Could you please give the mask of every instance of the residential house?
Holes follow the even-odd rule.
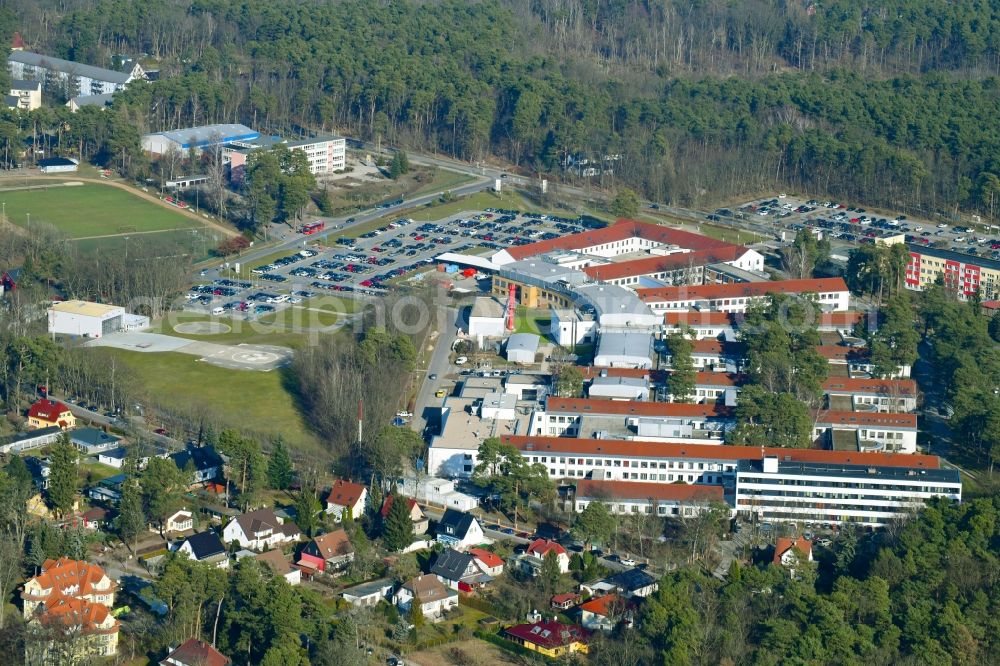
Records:
[[[560,610],[567,610],[577,605],[581,599],[581,595],[576,593],[563,593],[552,596],[550,600],[550,605],[553,609]]]
[[[411,498],[405,498],[408,506],[414,534],[418,535],[426,533],[429,526],[429,521],[415,500]],[[380,515],[383,520],[387,517],[395,497],[396,496],[391,494],[386,497],[380,510]]]
[[[188,537],[181,544],[177,551],[196,561],[213,564],[218,568],[227,569],[229,565],[228,554],[223,543],[215,532],[205,531]]]
[[[29,409],[27,422],[28,428],[47,428],[56,426],[65,431],[74,428],[76,424],[75,417],[69,408],[63,403],[43,398],[34,403]]]
[[[278,547],[283,544],[298,541],[302,531],[291,521],[285,521],[277,516],[271,508],[261,508],[237,516],[227,524],[223,531],[223,539],[226,543],[237,542],[241,547],[259,551],[269,548]]]
[[[430,573],[436,576],[443,583],[452,589],[467,593],[492,581],[493,577],[488,575],[477,565],[475,556],[467,552],[462,552],[451,549],[445,549],[437,558],[431,568]]]
[[[212,446],[194,446],[189,444],[185,450],[174,453],[169,456],[180,470],[192,473],[192,483],[198,484],[213,480],[221,474],[224,461]]]
[[[504,631],[504,637],[525,648],[547,656],[557,658],[575,652],[585,654],[589,653],[589,643],[591,636],[591,632],[576,625],[567,625],[554,620],[536,622],[511,626]]]
[[[813,562],[811,541],[801,537],[795,539],[780,537],[776,541],[773,557],[773,563],[787,568],[794,577],[795,573],[795,568],[804,562]]]
[[[121,493],[122,485],[126,478],[124,474],[119,474],[114,476],[103,479],[94,486],[90,487],[87,492],[88,498],[97,501],[102,501],[111,504],[117,503],[121,498]],[[47,486],[47,477],[45,481]]]
[[[658,590],[658,584],[655,578],[642,569],[634,568],[629,570],[621,571],[595,583],[584,584],[580,586],[581,591],[594,595],[605,594],[611,592],[617,592],[630,599],[637,597],[647,597]]]
[[[15,80],[11,81],[9,93],[6,97],[6,101],[8,108],[29,111],[42,107],[42,87],[40,82],[31,80]]]
[[[293,567],[288,559],[281,550],[276,549],[255,555],[254,558],[272,568],[276,574],[284,578],[291,585],[298,585],[301,581],[301,571],[297,568]]]
[[[554,553],[558,561],[560,573],[568,573],[570,558],[565,548],[559,544],[553,541],[544,539],[536,539],[530,544],[521,560],[523,568],[535,575],[540,571],[543,562],[550,553]]]
[[[21,267],[0,272],[0,296],[6,292],[11,292],[15,290],[23,270]]]
[[[118,469],[123,469],[124,462],[127,457],[128,453],[127,449],[123,447],[113,449],[99,452],[97,456],[98,463]]]
[[[468,553],[474,557],[476,565],[486,574],[494,579],[503,573],[504,567],[504,560],[497,554],[481,548],[469,548]]]
[[[166,533],[174,533],[192,530],[194,526],[194,519],[192,511],[181,509],[166,518],[164,522],[164,529]]]
[[[352,561],[354,557],[354,549],[345,530],[339,529],[332,532],[317,536],[308,542],[302,550],[298,564],[301,567],[306,567],[320,572],[341,569]]]
[[[96,530],[100,530],[110,524],[109,511],[99,507],[92,507],[80,515],[80,523],[85,529]]]
[[[159,666],[229,666],[232,662],[230,658],[217,651],[214,647],[196,638],[191,638],[169,652],[166,658],[159,662]]]
[[[49,445],[55,443],[63,430],[58,426],[49,427],[36,429],[14,435],[4,440],[0,445],[0,453],[6,454],[17,453]]]
[[[448,508],[437,525],[436,540],[455,549],[461,550],[488,542],[478,520],[471,514]]]
[[[586,629],[610,632],[622,621],[631,622],[632,605],[623,597],[612,593],[591,599],[578,607],[580,624]]]
[[[414,599],[419,599],[421,613],[425,618],[435,621],[442,619],[445,612],[458,606],[459,595],[457,591],[446,587],[435,575],[427,574],[415,577],[403,584],[393,597],[393,602],[401,612],[409,612]]]
[[[343,599],[354,606],[372,606],[377,605],[379,601],[387,600],[393,591],[394,587],[394,582],[390,579],[384,578],[357,585],[343,590],[341,594]]]
[[[360,518],[364,513],[368,495],[368,489],[361,484],[339,479],[333,485],[326,501],[326,513],[334,515],[339,522],[345,509],[349,509],[351,517],[355,519]]]
[[[40,573],[26,581],[21,594],[24,616],[29,622],[83,640],[55,641],[42,645],[42,660],[46,663],[59,663],[70,659],[82,661],[91,656],[112,656],[117,654],[119,623],[108,613],[114,602],[116,584],[100,566],[64,557],[57,560],[46,560],[42,565]]]
[[[73,431],[70,436],[70,440],[84,455],[95,455],[103,451],[107,451],[116,448],[121,440],[117,437],[96,428],[87,427]]]

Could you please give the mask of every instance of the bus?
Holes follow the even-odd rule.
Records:
[[[319,231],[323,230],[325,226],[325,222],[321,221],[318,221],[306,224],[305,224],[300,228],[300,232],[306,235],[310,235],[318,232]]]

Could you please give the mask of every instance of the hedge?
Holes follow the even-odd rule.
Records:
[[[502,616],[492,604],[481,598],[470,595],[460,594],[458,603],[480,611],[497,618],[502,618]]]

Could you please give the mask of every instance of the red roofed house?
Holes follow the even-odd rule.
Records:
[[[581,595],[577,593],[565,593],[554,595],[550,600],[550,604],[553,609],[562,610],[566,610],[573,607],[579,602]]]
[[[578,607],[580,624],[587,629],[611,632],[620,621],[631,622],[631,604],[624,598],[616,594],[607,594],[590,600]]]
[[[319,571],[341,567],[352,561],[354,557],[354,549],[345,530],[339,529],[313,538],[303,549],[297,564],[301,567],[310,568]]]
[[[499,576],[503,573],[504,567],[504,560],[496,554],[481,548],[469,548],[467,553],[473,556],[475,565],[486,574],[494,578]]]
[[[790,569],[793,576],[795,568],[801,561],[813,562],[812,551],[812,545],[810,541],[801,537],[795,540],[783,537],[779,537],[776,542],[773,559],[773,564],[779,564]]]
[[[429,526],[429,521],[415,500],[411,498],[406,498],[409,509],[411,521],[413,524],[413,532],[417,535],[426,533]],[[383,520],[387,517],[391,508],[395,495],[389,494],[385,499],[380,510],[380,515]]]
[[[844,279],[839,278],[802,279],[764,282],[674,286],[667,287],[637,288],[637,295],[656,313],[664,313],[668,311],[707,310],[720,312],[739,313],[745,312],[752,303],[773,294],[814,294],[817,302],[823,311],[849,311],[850,294]]]
[[[49,643],[43,646],[47,660],[56,663],[67,658],[65,653],[52,654],[53,649],[72,650],[75,656],[90,655],[112,656],[117,653],[119,624],[108,612],[114,602],[116,583],[110,579],[100,566],[63,557],[58,560],[47,560],[43,563],[40,574],[27,580],[21,593],[24,617],[30,622],[37,622],[50,629],[61,627],[68,635],[79,636],[84,640]]]
[[[191,638],[170,652],[167,657],[159,662],[160,666],[227,666],[232,663],[230,659],[208,644],[195,638]]]
[[[556,555],[561,573],[568,573],[570,559],[565,548],[556,542],[540,538],[533,541],[528,547],[525,553],[520,559],[521,568],[532,575],[537,575],[546,557],[552,552]]]
[[[504,632],[505,637],[525,648],[550,657],[558,657],[575,652],[585,654],[589,652],[590,631],[575,625],[566,625],[556,621],[528,623],[508,627]]]
[[[345,509],[349,509],[352,518],[356,519],[361,517],[364,513],[368,492],[366,487],[360,484],[338,479],[333,485],[326,501],[326,513],[333,514],[339,522]]]
[[[56,426],[64,430],[72,429],[76,424],[75,417],[66,405],[58,401],[53,401],[43,398],[34,403],[28,410],[28,427],[38,429]]]

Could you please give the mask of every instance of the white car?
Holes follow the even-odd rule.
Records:
[[[949,227],[948,226],[946,223],[939,223],[937,226],[937,228],[941,229],[945,229]]]
[[[636,561],[632,558],[627,556],[620,559],[620,563],[624,566],[633,567],[636,565]]]
[[[924,229],[924,227],[920,226],[918,226],[914,228],[913,231],[918,232],[922,232]]]
[[[461,356],[457,358],[456,357],[455,364],[458,365],[463,365],[467,363],[468,363],[468,358],[465,356]]]
[[[406,411],[399,411],[396,413],[396,417],[401,418],[410,418],[414,415],[410,412]]]
[[[293,304],[297,304],[302,302],[303,298],[296,296],[289,298],[289,302]]]

